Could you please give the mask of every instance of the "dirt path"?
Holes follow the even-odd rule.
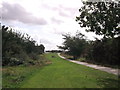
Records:
[[[104,67],[99,65],[91,64],[84,62],[77,61],[73,60],[67,59],[64,57],[59,54],[61,53],[58,53],[58,57],[59,56],[64,59],[65,59],[71,62],[83,65],[94,68],[94,69],[98,69],[102,71],[103,71],[117,75],[120,75],[120,69],[115,69],[107,67]]]

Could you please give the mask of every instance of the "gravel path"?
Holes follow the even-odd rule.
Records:
[[[99,65],[91,64],[84,62],[77,61],[73,60],[67,59],[64,57],[59,54],[61,53],[58,53],[58,56],[71,62],[83,65],[94,68],[94,69],[98,69],[102,71],[103,71],[117,75],[120,75],[120,69],[115,69],[107,67],[104,67]]]

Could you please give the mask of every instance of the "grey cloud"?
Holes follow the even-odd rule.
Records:
[[[48,5],[48,4],[45,3],[41,5],[43,6],[43,7],[47,9],[50,9],[55,11],[59,10],[59,6],[57,7]]]
[[[59,14],[60,16],[69,17],[69,15],[64,12],[61,10],[60,9]]]
[[[44,7],[48,9],[50,9],[54,11],[58,11],[59,15],[62,16],[67,16],[65,17],[70,16],[63,12],[64,11],[63,7],[62,9],[61,6],[53,7],[55,6],[50,6],[46,4],[43,4],[43,8]],[[55,19],[54,21],[56,21]]]
[[[42,38],[40,39],[40,43],[47,44],[53,44],[53,43],[46,39]]]
[[[54,29],[54,34],[60,35],[65,34],[65,32],[57,29],[56,27],[52,28]]]
[[[71,17],[76,11],[77,10],[79,9],[77,8],[66,7],[62,5],[55,6],[51,6],[47,4],[43,4],[43,8],[44,7],[48,9],[55,10],[53,11],[58,11],[60,16],[67,17]]]
[[[23,7],[18,4],[10,4],[6,2],[3,2],[2,5],[2,19],[5,20],[15,21],[19,21],[23,23],[30,24],[32,24],[43,25],[48,23],[42,18],[38,18],[34,16],[30,13],[26,11]]]
[[[57,23],[57,24],[64,23],[62,22],[64,21],[60,20],[57,19],[53,17],[52,16],[51,21]]]
[[[54,32],[54,34],[61,35],[66,33],[62,31],[61,31],[57,32]]]
[[[58,7],[62,9],[59,11],[59,15],[69,17],[75,13],[77,11],[75,10],[79,10],[75,8],[65,7],[61,5]],[[65,13],[66,10],[68,13]]]

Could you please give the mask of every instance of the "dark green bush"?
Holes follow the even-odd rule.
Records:
[[[119,53],[120,39],[120,37],[116,37],[118,38],[104,38],[101,40],[97,40],[93,42],[88,52],[87,60],[89,61],[101,63],[106,64],[114,65],[118,65],[119,63],[119,57],[120,59]]]
[[[32,52],[32,53],[29,54],[29,57],[34,60],[40,59],[39,58],[38,54]]]
[[[14,30],[4,26],[2,26],[2,42],[3,40],[2,45],[2,64],[3,66],[10,65],[15,66],[13,65],[18,65],[28,63],[30,62],[28,61],[32,59],[35,60],[39,59],[39,56],[37,55],[44,53],[44,51],[45,47],[41,44],[42,45],[36,45],[36,41],[34,41],[27,33],[26,35],[19,32],[15,32]],[[32,62],[29,63],[33,64]]]

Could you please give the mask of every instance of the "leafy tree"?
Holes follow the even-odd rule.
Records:
[[[79,23],[81,27],[87,27],[86,31],[89,32],[94,32],[98,35],[104,35],[104,37],[112,37],[112,38],[116,36],[120,36],[120,7],[119,9],[120,2],[93,2],[95,3],[91,2],[86,2],[82,3],[85,5],[83,7],[79,9],[80,14],[77,18],[76,16],[76,21],[78,21],[78,23]]]
[[[94,41],[91,45],[91,47],[88,56],[89,54],[89,60],[94,61],[100,63],[114,65],[118,65],[119,63],[119,57],[120,59],[119,54],[119,46],[120,42],[119,44],[120,40],[120,37],[116,38],[112,38],[114,39],[108,38],[104,38],[100,40],[98,40],[98,39]]]
[[[45,48],[43,44],[42,44],[38,47],[40,47],[41,53],[44,53]]]
[[[85,48],[86,42],[84,38],[84,35],[80,33],[77,33],[76,36],[70,36],[70,34],[62,35],[65,37],[62,39],[66,40],[63,42],[63,46],[59,46],[60,50],[61,49],[67,50],[68,54],[72,55],[74,58],[75,59],[76,59],[80,56],[81,56]]]

